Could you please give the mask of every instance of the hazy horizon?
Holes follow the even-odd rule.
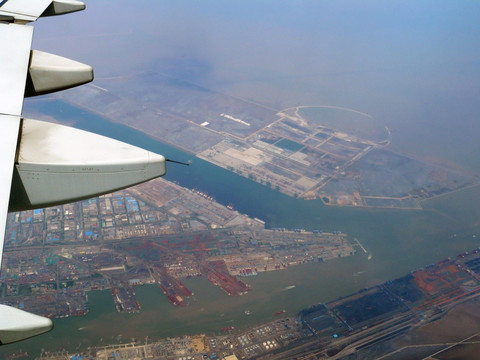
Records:
[[[248,99],[277,108],[299,105],[331,105],[348,107],[370,114],[390,127],[393,137],[392,148],[435,160],[445,159],[479,173],[480,145],[476,134],[480,133],[479,116],[480,84],[480,48],[476,45],[480,34],[479,3],[475,1],[452,2],[448,1],[361,1],[240,1],[111,1],[87,1],[87,10],[78,14],[51,19],[40,19],[35,26],[34,48],[65,55],[90,64],[95,68],[97,79],[124,74],[129,75],[153,70],[218,91]]]

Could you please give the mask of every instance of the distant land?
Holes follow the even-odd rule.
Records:
[[[58,96],[63,100],[144,132],[157,139],[194,154],[200,158],[295,198],[320,199],[327,205],[366,207],[421,209],[424,200],[477,184],[479,179],[463,170],[431,163],[389,150],[391,134],[382,122],[356,110],[325,105],[319,106],[298,106],[287,109],[275,109],[230,96],[156,73],[150,72],[135,76],[98,80],[95,85],[86,86]]]

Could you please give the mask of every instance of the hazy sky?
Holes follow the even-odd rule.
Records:
[[[35,48],[64,55],[93,65],[98,79],[123,73],[132,74],[154,69],[226,93],[247,98],[279,108],[295,105],[333,105],[350,107],[371,114],[389,126],[394,137],[393,147],[431,158],[445,158],[480,172],[480,19],[480,1],[457,1],[368,1],[208,0],[187,1],[177,0],[89,0],[85,12],[57,18],[42,19],[37,22],[34,43]]]

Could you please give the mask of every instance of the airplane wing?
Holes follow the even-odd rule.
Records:
[[[162,176],[166,173],[165,160],[163,156],[105,137],[61,125],[22,118],[23,97],[46,94],[84,84],[93,80],[93,71],[91,67],[66,58],[31,49],[33,33],[33,27],[27,24],[43,16],[52,16],[85,9],[85,4],[75,0],[0,0],[0,129],[3,138],[0,145],[0,267],[3,251],[7,212],[18,211],[62,204],[107,193]],[[0,345],[25,339],[51,330],[54,323],[49,319],[0,304]]]

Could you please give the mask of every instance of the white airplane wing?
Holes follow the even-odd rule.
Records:
[[[18,211],[56,205],[83,199],[114,191],[164,175],[166,171],[165,157],[112,139],[64,126],[25,118],[21,116],[24,97],[50,93],[86,83],[93,80],[93,71],[91,67],[62,57],[31,49],[33,29],[28,23],[40,17],[63,14],[84,9],[85,4],[74,0],[0,0],[0,129],[3,138],[0,145],[0,267],[3,252],[6,221],[8,211]],[[0,345],[25,339],[51,330],[54,323],[49,319],[0,304]]]
[[[0,74],[0,126],[2,137],[0,144],[0,262],[3,254],[4,238],[11,186],[21,120],[20,116],[22,108],[28,69],[33,31],[33,27],[20,25],[13,23],[0,23]],[[0,343],[5,344],[42,333],[52,328],[51,320],[0,304]]]

